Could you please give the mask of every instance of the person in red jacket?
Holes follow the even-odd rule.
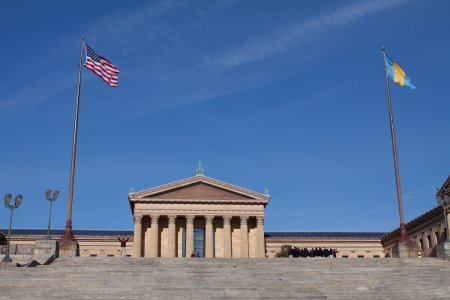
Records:
[[[123,237],[118,236],[118,240],[121,244],[121,257],[126,257],[126,244],[129,240],[129,236],[126,237],[122,236]]]

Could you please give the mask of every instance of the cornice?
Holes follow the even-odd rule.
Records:
[[[406,224],[407,234],[409,235],[413,235],[436,225],[437,224],[444,222],[443,210],[441,206],[437,206],[432,209],[413,219]],[[387,244],[394,239],[398,239],[399,233],[399,228],[396,229],[388,233],[381,238],[383,244]]]
[[[234,209],[226,210],[200,208],[193,210],[186,209],[180,208],[163,208],[165,209],[153,208],[155,209],[147,208],[135,209],[136,214],[143,216],[144,215],[158,214],[161,215],[168,215],[172,214],[180,216],[185,215],[190,215],[201,216],[207,214],[218,216],[223,216],[228,215],[238,217],[242,215],[260,217],[264,217],[264,213],[263,211],[248,209],[236,209],[234,206]]]
[[[238,205],[243,204],[241,205],[250,204],[266,204],[267,202],[263,200],[257,199],[163,199],[153,198],[149,199],[143,198],[131,198],[130,201],[134,203],[150,203],[148,202],[157,203],[163,203],[186,204],[200,203],[205,204],[227,204]]]

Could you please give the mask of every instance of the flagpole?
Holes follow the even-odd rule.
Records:
[[[393,154],[394,158],[394,163],[396,183],[397,195],[399,212],[400,222],[400,230],[399,243],[405,243],[409,241],[407,234],[406,227],[404,221],[403,210],[402,197],[400,183],[400,179],[397,154],[396,141],[394,127],[394,122],[393,118],[391,101],[389,85],[386,63],[386,55],[383,47],[382,52],[384,60],[384,68],[385,74],[388,103],[389,110],[390,124],[391,137]]]
[[[72,231],[72,208],[73,200],[74,178],[75,168],[77,139],[78,123],[79,106],[80,94],[81,81],[82,69],[82,54],[84,46],[84,37],[82,37],[81,40],[80,56],[78,78],[78,84],[76,101],[74,117],[74,126],[73,135],[72,152],[70,176],[69,196],[68,201],[68,211],[65,232],[61,238],[61,241],[76,241]]]

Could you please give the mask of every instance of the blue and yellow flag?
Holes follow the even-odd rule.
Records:
[[[406,86],[413,90],[417,88],[413,85],[410,79],[408,78],[403,70],[396,62],[391,59],[386,55],[385,56],[385,61],[387,73],[389,78],[390,78],[395,82],[399,83],[402,86]]]

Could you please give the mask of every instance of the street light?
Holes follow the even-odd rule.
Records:
[[[10,219],[7,244],[6,254],[4,258],[3,258],[1,262],[12,262],[12,261],[9,254],[10,254],[10,246],[11,228],[12,224],[13,210],[18,208],[20,205],[22,201],[23,196],[19,194],[19,195],[16,196],[14,200],[14,204],[9,203],[11,202],[12,195],[8,193],[8,194],[5,195],[4,200],[5,207],[10,209]]]
[[[439,206],[442,206],[443,210],[445,223],[446,229],[446,238],[445,242],[450,242],[450,240],[447,216],[446,209],[446,208],[450,203],[450,197],[449,195],[446,195],[442,196],[436,196],[436,199]]]
[[[59,191],[54,191],[53,193],[53,197],[51,197],[52,190],[48,189],[45,194],[46,200],[48,200],[50,203],[49,214],[48,227],[47,236],[46,237],[49,241],[51,238],[50,233],[51,223],[51,219],[52,205],[54,201],[56,201],[57,198],[59,194]]]

